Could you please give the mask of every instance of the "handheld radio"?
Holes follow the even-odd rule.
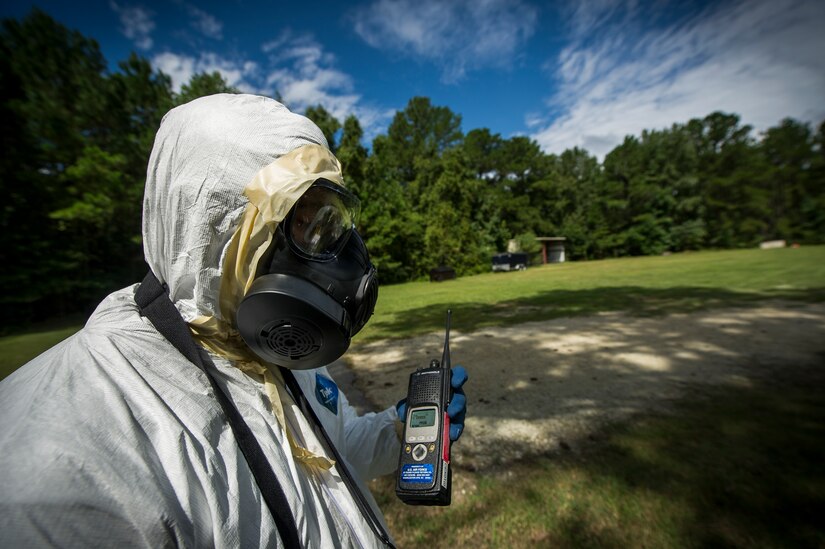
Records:
[[[445,343],[441,363],[434,358],[428,367],[416,370],[410,377],[407,398],[407,407],[395,494],[405,503],[411,505],[449,505],[451,500],[450,437],[450,425],[447,409],[451,396],[451,368],[449,342],[451,311],[447,310]]]

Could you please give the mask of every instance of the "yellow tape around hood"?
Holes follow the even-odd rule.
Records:
[[[343,186],[340,163],[330,151],[320,145],[306,145],[292,151],[259,170],[243,191],[249,203],[235,232],[225,250],[220,292],[220,318],[201,316],[190,322],[190,328],[196,340],[211,351],[232,361],[239,369],[262,380],[271,403],[272,411],[286,432],[294,457],[300,461],[328,470],[334,462],[297,444],[287,428],[280,394],[284,391],[282,379],[277,369],[261,363],[245,344],[235,328],[237,308],[253,281],[261,258],[271,243],[277,226],[307,189],[318,179],[323,178]]]

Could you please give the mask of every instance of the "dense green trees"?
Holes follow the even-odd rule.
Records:
[[[119,64],[119,70],[110,73],[96,41],[69,30],[38,9],[22,20],[4,20],[0,29],[0,100],[3,154],[0,163],[0,192],[5,198],[0,213],[0,264],[0,305],[4,325],[87,309],[112,289],[140,279],[145,270],[140,235],[141,204],[148,157],[161,118],[172,106],[201,95],[231,90],[219,74],[195,75],[179,96],[172,91],[169,77],[153,70],[148,61],[134,54]]]
[[[557,155],[545,153],[527,136],[505,138],[482,127],[463,134],[460,115],[423,97],[415,97],[395,115],[385,134],[378,135],[367,149],[359,121],[353,115],[341,122],[319,104],[304,113],[318,124],[341,161],[348,184],[363,201],[359,224],[384,283],[423,278],[431,268],[445,264],[464,274],[488,270],[490,256],[515,238],[526,251],[536,251],[535,235],[566,237],[570,259],[650,254],[706,248],[747,247],[769,238],[809,243],[825,241],[825,122],[815,129],[789,118],[758,136],[734,114],[718,113],[627,138],[601,161],[578,147]],[[4,20],[0,32],[0,118],[3,153],[0,165],[4,204],[0,211],[1,248],[0,299],[5,319],[33,319],[75,311],[91,305],[111,289],[139,280],[144,270],[140,238],[141,197],[152,139],[164,113],[174,106],[210,93],[235,92],[218,73],[196,75],[175,94],[168,78],[135,53],[110,73],[95,41],[62,26],[36,9],[22,21]]]

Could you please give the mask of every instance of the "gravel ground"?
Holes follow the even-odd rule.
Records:
[[[768,302],[756,308],[722,309],[657,317],[634,317],[618,313],[531,323],[511,327],[462,333],[459,317],[454,316],[451,341],[452,363],[466,366],[470,377],[466,387],[468,410],[465,433],[453,449],[454,461],[470,470],[483,469],[531,454],[575,449],[587,443],[603,424],[651,409],[665,409],[670,401],[708,385],[731,384],[747,385],[757,378],[781,374],[783,368],[825,368],[825,304]],[[376,342],[356,346],[331,370],[350,398],[360,409],[381,409],[394,404],[405,395],[409,373],[442,355],[443,332],[405,340]]]

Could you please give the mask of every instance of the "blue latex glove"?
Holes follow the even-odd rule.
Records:
[[[466,397],[463,389],[463,385],[468,379],[468,375],[464,367],[458,365],[452,368],[451,383],[453,393],[447,409],[448,416],[450,417],[450,437],[451,441],[455,441],[459,439],[463,431],[466,412]],[[401,422],[405,421],[407,408],[406,399],[403,399],[397,403],[396,408]]]

